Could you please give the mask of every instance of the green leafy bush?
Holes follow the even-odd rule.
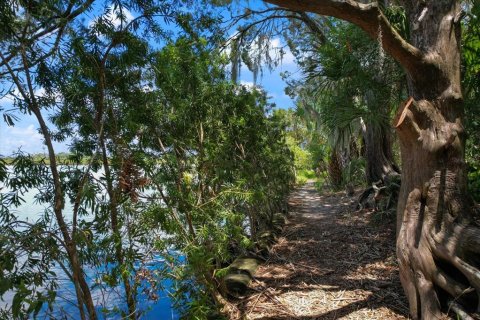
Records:
[[[474,164],[469,166],[468,175],[468,186],[470,195],[473,197],[476,202],[480,202],[480,163],[476,163]]]

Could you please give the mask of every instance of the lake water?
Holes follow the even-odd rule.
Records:
[[[57,275],[59,287],[56,299],[53,305],[53,311],[49,311],[45,304],[37,319],[74,319],[79,319],[79,313],[75,303],[76,301],[74,287],[73,283],[69,280],[61,268],[58,267],[53,270]],[[138,300],[138,309],[145,312],[141,319],[179,319],[179,315],[172,307],[172,302],[168,295],[167,291],[172,290],[172,283],[166,280],[162,282],[162,287],[166,290],[158,292],[158,301],[147,300],[145,295],[141,293],[137,296]],[[92,295],[99,311],[104,307],[111,308],[117,307],[126,310],[126,305],[125,300],[122,296],[123,292],[123,288],[120,286],[106,290],[98,288],[92,290]],[[45,212],[45,205],[35,203],[34,198],[36,191],[32,190],[23,196],[25,203],[19,207],[12,210],[20,219],[32,222],[36,221]],[[85,271],[87,279],[92,288],[95,283],[96,276],[103,270],[93,269],[86,267]],[[152,271],[162,265],[163,259],[159,256],[154,255],[153,259],[146,263],[147,269]],[[13,298],[14,292],[7,292],[0,301],[0,310],[10,305]],[[120,319],[120,315],[110,316],[106,316],[99,312],[100,319]],[[72,209],[71,205],[66,205],[65,210],[67,219]],[[5,188],[1,191],[5,192]]]

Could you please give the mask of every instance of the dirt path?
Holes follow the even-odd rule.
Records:
[[[394,249],[394,223],[391,218],[382,222],[370,223],[374,217],[370,211],[351,212],[353,198],[346,197],[343,192],[329,195],[320,195],[310,182],[293,193],[290,199],[290,214],[289,221],[282,236],[272,250],[269,260],[258,271],[249,296],[239,304],[244,319],[280,320],[299,319],[407,319],[407,303],[399,282]]]

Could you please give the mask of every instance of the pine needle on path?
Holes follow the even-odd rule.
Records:
[[[250,294],[236,304],[241,312],[240,319],[263,320],[317,319],[408,319],[408,305],[399,282],[395,253],[395,223],[392,219],[375,224],[371,222],[374,213],[367,210],[355,212],[351,210],[355,197],[346,197],[343,192],[321,195],[315,189],[312,183],[308,183],[295,191],[290,198],[290,214],[289,221],[277,244],[273,247],[266,263],[260,267],[251,286]]]

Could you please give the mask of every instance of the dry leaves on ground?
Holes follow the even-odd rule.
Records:
[[[407,302],[400,285],[395,256],[395,228],[393,219],[385,220],[380,223],[371,223],[373,213],[369,211],[352,212],[354,197],[348,198],[342,193],[320,195],[310,183],[293,193],[290,199],[290,218],[282,236],[272,249],[268,261],[259,268],[247,297],[236,302],[239,312],[231,318],[267,320],[310,319],[408,319],[408,311]]]

